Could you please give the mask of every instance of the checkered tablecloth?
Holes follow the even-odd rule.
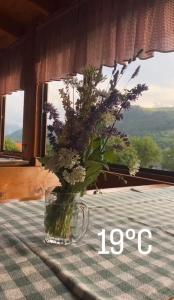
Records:
[[[174,295],[174,187],[160,189],[155,188],[119,191],[93,195],[87,195],[83,198],[90,208],[90,224],[89,229],[82,242],[76,245],[64,246],[44,245],[44,230],[43,225],[44,201],[18,202],[12,202],[0,206],[0,300],[30,299],[34,300],[47,299],[81,299],[85,300],[100,299],[139,300],[167,300]],[[119,255],[109,254],[105,255],[97,254],[101,247],[101,238],[97,235],[103,227],[106,231],[106,248],[110,248],[109,233],[113,228],[119,228],[124,232],[131,227],[136,232],[144,228],[149,228],[153,234],[150,243],[153,249],[149,255],[143,255],[138,252],[137,245],[137,239],[131,240],[124,239],[124,252]],[[144,238],[143,247],[147,248],[149,240]]]

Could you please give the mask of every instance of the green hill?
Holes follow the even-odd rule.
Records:
[[[22,141],[22,129],[18,129],[20,130],[17,130],[8,135],[5,136],[8,138],[9,138],[15,142],[17,142],[21,143]]]
[[[121,130],[126,133],[130,136],[142,136],[149,135],[153,137],[159,145],[163,148],[167,148],[173,144],[174,144],[174,107],[164,108],[142,108],[138,106],[134,106],[128,111],[124,113],[124,119],[117,124],[117,127]]]
[[[137,106],[133,106],[130,110],[125,112],[124,117],[122,121],[118,122],[117,127],[122,131],[128,134],[128,136],[143,136],[147,135],[152,136],[161,148],[165,149],[169,147],[173,144],[174,146],[174,107],[162,108],[144,108]],[[6,136],[16,142],[22,142],[22,130],[17,130],[12,133]]]

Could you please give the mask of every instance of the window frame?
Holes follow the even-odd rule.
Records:
[[[5,130],[5,122],[6,104],[6,95],[4,95],[1,97],[0,110],[0,158],[11,158],[22,159],[23,155],[23,137],[22,140],[22,150],[21,152],[13,151],[7,151],[3,149],[4,145],[4,140],[5,140],[4,136]],[[24,123],[24,117],[23,119],[23,125]],[[25,97],[24,98],[25,100]]]
[[[46,153],[46,149],[47,133],[47,114],[44,109],[45,105],[48,101],[48,82],[46,82],[42,84],[42,97],[41,95],[42,102],[42,106],[41,123],[40,140],[40,156],[41,158],[45,157]]]

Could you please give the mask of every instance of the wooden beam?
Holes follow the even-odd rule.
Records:
[[[61,11],[62,9],[66,9],[71,5],[73,5],[71,4],[77,0],[58,0],[60,1],[56,0],[28,0],[31,2],[38,7],[39,7],[49,13],[53,13],[57,11]]]
[[[49,84],[45,83],[42,88],[42,108],[41,106],[42,112],[41,118],[40,125],[41,123],[40,134],[41,132],[40,139],[40,153],[41,157],[44,157],[46,153],[45,154],[46,146],[46,137],[47,129],[46,131],[47,121],[47,115],[45,111],[43,109],[46,103],[47,103],[48,95],[48,85]]]
[[[42,84],[36,85],[34,75],[33,77],[33,83],[32,80],[30,86],[26,84],[25,91],[24,113],[23,138],[23,159],[26,160],[31,161],[35,158],[37,157],[41,157],[41,135],[42,127],[41,129],[42,107]]]
[[[5,101],[4,96],[0,96],[0,152],[3,151],[4,139],[4,130],[5,118],[4,120],[5,116]]]
[[[12,18],[7,17],[4,15],[0,13],[0,27],[3,31],[8,33],[13,36],[18,37],[23,36],[21,35],[25,34],[25,29],[23,25],[22,27],[22,24],[16,21],[11,19]]]
[[[48,0],[50,1],[46,0],[47,1],[41,0],[29,0],[32,4],[41,9],[42,9],[42,11],[49,13],[53,13],[55,10],[56,6],[54,1]]]
[[[34,32],[31,32],[30,39],[30,49],[32,49],[29,58],[27,54],[25,59],[26,63],[25,68],[25,72],[27,72],[27,76],[24,76],[23,87],[24,85],[24,113],[23,136],[23,150],[22,148],[23,155],[23,159],[30,161],[37,157],[41,157],[41,133],[42,129],[41,127],[42,119],[42,115],[43,93],[42,84],[37,82],[36,70],[35,65],[36,64],[35,57],[35,37]]]

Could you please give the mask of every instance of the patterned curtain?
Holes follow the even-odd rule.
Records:
[[[31,49],[31,44],[27,45],[27,41],[10,48],[0,58],[0,90],[1,94],[22,88],[22,82],[25,82],[25,70],[31,66],[28,63],[27,55],[34,55],[36,77],[38,83],[53,80],[57,80],[71,74],[82,71],[85,66],[90,64],[98,67],[101,65],[113,66],[115,59],[118,63],[122,63],[137,54],[141,49],[140,58],[145,59],[151,57],[154,51],[158,51],[165,52],[174,51],[174,0],[94,0],[90,1],[84,0],[80,0],[78,6],[72,8],[67,12],[55,17],[48,23],[38,29],[35,34],[35,46]]]

